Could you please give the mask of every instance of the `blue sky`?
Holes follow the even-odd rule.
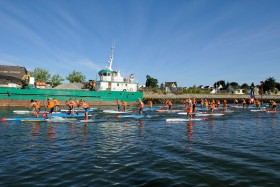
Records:
[[[113,69],[120,70],[123,76],[133,73],[140,84],[145,84],[147,74],[160,82],[177,81],[179,86],[212,85],[216,81],[223,80],[230,82],[257,84],[269,77],[273,77],[280,83],[280,0],[274,0],[123,0],[0,0],[0,65],[16,65],[25,66],[30,72],[37,68],[47,69],[52,74],[60,74],[63,78],[74,70],[81,72],[89,79],[96,79],[97,72],[106,65],[110,54],[110,48],[114,40],[116,48]]]

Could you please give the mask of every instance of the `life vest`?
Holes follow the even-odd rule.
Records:
[[[83,102],[82,105],[84,109],[86,109],[90,106],[85,102]]]
[[[193,108],[191,106],[187,108],[187,113],[192,113]]]
[[[49,109],[53,108],[55,104],[54,105],[54,101],[48,101],[48,107]]]
[[[122,102],[122,104],[123,106],[127,106],[127,102],[123,101],[125,102]]]
[[[55,99],[56,100],[53,100],[55,105],[59,105],[61,103],[59,101]]]
[[[139,103],[139,108],[143,108],[144,106],[144,104],[141,100]]]
[[[74,103],[71,99],[68,103],[68,106],[73,107],[74,107],[75,104]]]
[[[40,109],[40,105],[39,102],[36,102],[35,104],[35,108],[38,109]]]

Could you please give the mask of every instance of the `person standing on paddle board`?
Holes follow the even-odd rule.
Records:
[[[259,100],[255,100],[257,110],[260,110],[261,102]]]
[[[77,107],[78,109],[79,112],[81,105],[82,107],[81,99],[80,101],[77,99],[76,99],[72,102],[74,103],[74,107]],[[73,110],[74,110],[74,109],[73,108]]]
[[[138,101],[138,108],[139,114],[141,114],[142,116],[144,105],[143,101],[139,98]]]
[[[51,101],[48,97],[47,102],[47,106],[49,109],[50,120],[51,118],[52,120],[52,112],[54,111],[55,103],[52,99]]]
[[[236,99],[235,98],[234,103],[237,107],[238,105],[238,100]]]
[[[215,101],[214,103],[212,102],[210,106],[210,110],[212,114],[213,113],[215,109]]]
[[[123,101],[122,100],[123,111],[126,112],[127,102]]]
[[[223,109],[226,110],[227,108],[227,100],[223,100]]]
[[[118,111],[121,111],[121,100],[120,102],[117,98],[116,100],[116,104],[117,104]]]
[[[81,99],[80,102],[81,106],[84,108],[85,114],[85,120],[88,120],[88,115],[90,107],[89,106],[85,101]]]
[[[220,108],[220,103],[221,105],[220,100],[216,100],[216,107],[219,108]]]
[[[152,109],[153,104],[151,100],[149,100],[148,103],[150,109]]]
[[[171,111],[172,109],[172,104],[171,100],[167,100],[167,103],[166,101],[168,108],[168,110]]]
[[[69,101],[66,101],[66,104],[69,108],[69,113],[73,115],[74,115],[74,109],[75,103],[74,102],[70,97]]]
[[[30,107],[34,108],[33,109],[31,112],[32,115],[36,118],[38,118],[38,114],[37,109],[38,106],[34,100],[32,99],[30,102]],[[39,112],[40,110],[40,105],[39,107]]]
[[[245,99],[242,99],[243,108],[245,108],[246,103]]]
[[[276,102],[272,100],[272,110],[275,111],[276,111],[277,105],[277,103]]]
[[[192,119],[193,107],[192,101],[190,99],[187,105],[187,117],[188,119]]]
[[[58,100],[55,98],[53,100],[55,104],[55,111],[58,112],[59,108],[59,104],[60,104]]]

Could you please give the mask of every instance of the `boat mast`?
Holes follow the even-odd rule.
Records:
[[[115,46],[115,42],[112,43],[111,51],[111,55],[108,61],[108,66],[106,66],[107,69],[112,71],[112,68],[113,58]]]

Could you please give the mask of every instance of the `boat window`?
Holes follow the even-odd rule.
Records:
[[[119,86],[119,83],[117,83],[117,86]]]

